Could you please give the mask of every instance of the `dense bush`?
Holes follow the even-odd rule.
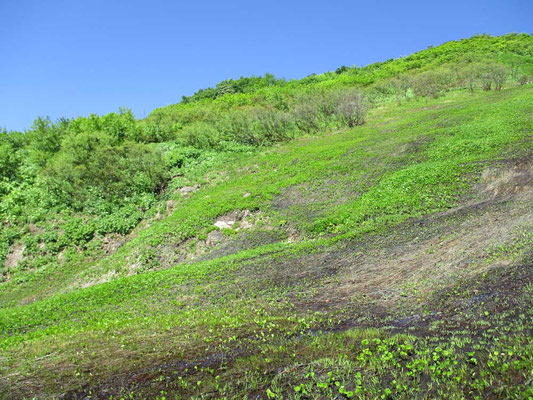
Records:
[[[317,131],[320,127],[318,111],[316,102],[311,102],[296,105],[292,111],[294,118],[295,123],[297,128],[302,131],[306,133],[312,133]]]
[[[248,145],[256,146],[261,144],[261,138],[258,136],[253,128],[253,120],[249,113],[245,111],[230,111],[223,120],[219,121],[218,125],[224,133],[226,137],[230,137],[239,143],[242,143]]]
[[[289,140],[289,139],[293,138],[294,121],[292,115],[284,111],[265,109],[256,109],[253,114],[253,121],[252,128],[255,133],[255,137],[260,137],[260,144],[267,144]]]
[[[19,161],[16,155],[15,150],[10,143],[0,143],[0,181],[2,178],[9,179],[13,179],[17,173]]]
[[[258,76],[246,77],[242,77],[236,80],[231,79],[223,81],[217,84],[215,88],[202,89],[191,96],[182,96],[182,103],[188,103],[195,102],[206,99],[214,99],[228,94],[243,93],[250,93],[262,88],[284,84],[286,80],[274,78],[274,75],[266,73],[263,77]]]
[[[34,122],[27,134],[27,139],[29,144],[27,148],[28,152],[28,161],[38,168],[42,168],[53,155],[60,150],[61,142],[67,131],[70,127],[71,121],[64,119],[59,120],[57,124],[52,123],[49,118],[38,117]]]
[[[335,113],[342,122],[349,127],[353,127],[357,125],[361,125],[365,123],[368,109],[368,102],[363,94],[359,90],[355,90],[345,90],[338,93],[335,108]]]
[[[445,71],[428,71],[415,76],[413,80],[412,88],[415,95],[421,97],[426,97],[437,98],[443,94],[447,90],[451,87],[452,77],[450,73]]]
[[[116,138],[103,133],[86,132],[73,136],[67,137],[62,145],[62,151],[49,162],[42,175],[42,183],[46,190],[60,202],[79,209],[90,199],[101,197],[110,201],[120,202],[122,198],[140,193],[157,191],[165,181],[165,171],[161,155],[154,151],[149,146],[130,142],[119,143]]]
[[[214,149],[218,148],[223,139],[217,129],[211,124],[204,122],[196,122],[196,123],[186,126],[183,130],[180,135],[182,142],[185,146],[190,146],[201,149]]]
[[[503,85],[507,79],[507,70],[504,65],[498,64],[489,64],[482,67],[480,72],[479,77],[483,90],[487,91],[493,88],[496,90],[501,90],[503,87]]]
[[[408,98],[409,89],[412,87],[413,83],[412,77],[407,75],[400,75],[388,81],[391,89],[391,92],[395,94],[397,101],[401,103],[401,101]],[[387,94],[387,92],[384,93]]]
[[[518,84],[522,86],[526,84],[531,80],[529,76],[525,74],[522,74],[518,79]]]

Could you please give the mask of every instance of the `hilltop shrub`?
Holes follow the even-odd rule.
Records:
[[[131,110],[126,108],[120,108],[118,113],[110,113],[101,117],[99,122],[101,130],[120,141],[124,141],[126,138],[133,139],[139,136],[139,130],[137,126],[137,122]]]
[[[284,84],[286,80],[274,78],[274,75],[268,73],[263,76],[242,77],[236,80],[232,79],[223,81],[217,84],[215,88],[211,88],[201,89],[191,96],[182,96],[182,103],[188,103],[195,102],[206,99],[215,99],[228,94],[249,93],[256,91],[262,88],[273,86],[280,86]]]
[[[70,121],[66,119],[61,119],[57,124],[53,124],[49,118],[38,117],[34,122],[31,128],[27,133],[29,145],[28,148],[28,162],[38,168],[43,168],[51,157],[60,150],[63,137],[65,136],[70,125]]]

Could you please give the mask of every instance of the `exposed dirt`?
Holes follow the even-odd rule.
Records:
[[[494,199],[511,198],[533,201],[533,159],[531,157],[518,160],[509,160],[502,166],[497,166],[488,168],[483,172],[481,182],[478,188],[481,192],[490,198]]]
[[[163,376],[171,379],[175,379],[179,376],[185,377],[188,375],[194,374],[197,368],[218,368],[221,364],[231,362],[238,357],[246,354],[246,350],[242,349],[236,349],[229,353],[218,353],[210,355],[203,359],[195,362],[179,361],[170,361],[133,372],[116,375],[106,380],[95,386],[86,386],[78,390],[72,390],[67,392],[59,398],[63,400],[70,400],[109,399],[127,392],[133,392],[137,393],[148,388],[155,389],[158,384],[156,378]]]
[[[129,240],[132,238],[128,238],[122,235],[116,234],[108,234],[103,237],[102,242],[102,248],[107,256],[114,253],[121,247]]]
[[[4,267],[10,268],[15,267],[17,266],[18,262],[22,260],[24,256],[23,255],[25,248],[25,247],[24,243],[17,243],[12,246],[11,250],[6,257],[4,261]]]
[[[275,269],[279,274],[296,275],[300,278],[324,277],[335,271],[335,278],[324,285],[318,293],[309,295],[305,301],[294,301],[299,307],[319,310],[345,306],[355,297],[367,296],[391,306],[407,295],[419,296],[418,287],[424,287],[426,291],[432,288],[452,283],[454,279],[479,273],[499,262],[487,263],[491,247],[510,244],[523,233],[533,230],[533,165],[530,159],[509,161],[503,168],[490,168],[483,174],[483,178],[477,189],[480,201],[473,201],[439,214],[411,220],[391,230],[385,235],[372,237],[346,245],[332,253],[314,255],[294,260]],[[288,275],[277,279],[290,279]]]
[[[244,210],[236,210],[219,217],[215,221],[213,225],[219,229],[233,229],[237,230],[250,228],[252,225],[251,220],[253,217],[253,213],[246,209]]]
[[[475,332],[475,337],[469,336],[474,342],[464,350],[468,351],[477,338],[483,337],[483,329],[490,329],[490,326],[481,329],[470,316],[479,314],[482,306],[484,311],[494,314],[504,311],[511,311],[506,318],[511,319],[519,318],[520,304],[515,300],[523,296],[525,286],[533,284],[533,264],[514,267],[493,268],[488,275],[477,275],[459,282],[454,286],[437,291],[426,304],[433,310],[429,313],[419,313],[401,317],[385,307],[373,307],[365,313],[371,317],[363,322],[355,319],[347,319],[333,328],[323,327],[320,331],[324,333],[340,332],[356,327],[376,327],[385,328],[394,333],[409,333],[410,335],[425,336],[434,334],[434,326],[437,322],[439,337],[456,336],[465,331]],[[229,353],[215,353],[194,361],[167,361],[135,371],[113,376],[97,385],[67,392],[60,398],[66,400],[105,399],[133,392],[138,395],[144,393],[156,393],[165,387],[159,378],[164,376],[164,383],[175,382],[178,376],[184,377],[196,373],[197,369],[204,368],[218,369],[223,365],[230,364],[240,358],[249,356],[258,349],[236,348]],[[458,295],[452,288],[468,288],[468,295]],[[315,330],[309,330],[306,334],[314,334]]]

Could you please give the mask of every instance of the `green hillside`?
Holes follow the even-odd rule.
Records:
[[[339,67],[336,71],[289,81],[268,75],[224,81],[137,120],[127,108],[108,115],[55,121],[40,117],[27,132],[0,131],[0,399],[164,399],[211,398],[334,399],[533,398],[532,326],[533,252],[533,37],[524,33],[496,37],[485,35],[447,43],[406,57],[361,67]]]

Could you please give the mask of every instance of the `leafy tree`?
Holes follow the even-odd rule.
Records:
[[[518,82],[520,86],[522,86],[526,84],[530,81],[530,79],[525,73],[518,78]]]
[[[18,167],[18,160],[15,154],[15,150],[11,144],[7,143],[0,143],[0,179],[3,178],[12,179],[15,177]]]
[[[444,71],[429,71],[416,75],[413,79],[413,91],[416,96],[437,98],[443,94],[450,86],[451,82],[451,78],[450,74]]]
[[[38,117],[34,122],[27,134],[29,143],[28,152],[29,150],[29,160],[39,168],[44,167],[49,159],[61,149],[61,142],[63,137],[67,131],[70,121],[66,119],[59,120],[57,124],[53,124],[49,118]]]
[[[336,69],[335,72],[337,74],[341,74],[347,72],[349,69],[350,68],[344,65],[342,65],[342,66]]]
[[[507,71],[506,67],[500,64],[492,66],[491,71],[492,78],[494,83],[494,88],[498,91],[502,89],[504,84],[507,79]]]

